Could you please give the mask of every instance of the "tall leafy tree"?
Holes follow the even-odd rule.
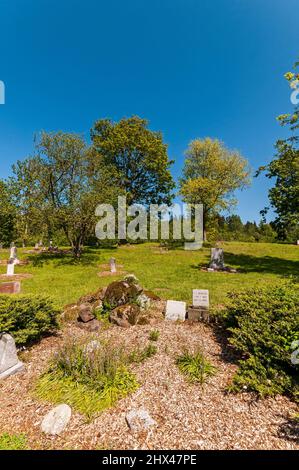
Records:
[[[148,127],[148,121],[136,116],[124,118],[117,122],[106,119],[98,120],[91,131],[91,136],[95,152],[94,165],[95,174],[103,165],[114,168],[116,175],[115,183],[126,196],[128,204],[135,203],[147,204],[156,203],[170,203],[172,198],[171,192],[175,186],[169,169],[172,163],[167,156],[167,145],[163,142],[162,133],[151,131]]]
[[[92,172],[90,166],[92,151],[86,145],[80,136],[61,132],[55,133],[47,133],[43,132],[37,142],[35,155],[30,157],[23,161],[18,161],[13,167],[14,176],[13,181],[15,186],[18,190],[20,211],[29,219],[32,214],[35,221],[39,220],[40,224],[45,224],[49,227],[49,231],[62,230],[70,244],[76,257],[79,256],[86,237],[89,236],[95,225],[95,209],[98,204],[104,202],[110,202],[115,189],[111,183],[109,174],[105,173],[104,169],[95,177]]]
[[[16,234],[16,208],[13,203],[13,200],[9,185],[4,181],[0,180],[0,243],[5,245],[9,245],[13,240]]]
[[[203,204],[204,231],[211,220],[221,211],[231,209],[237,202],[234,196],[234,192],[238,189],[242,189],[248,185],[250,181],[250,170],[247,160],[237,151],[232,151],[225,147],[223,143],[216,139],[206,138],[193,140],[190,144],[186,152],[186,157],[182,176],[180,180],[180,191],[183,198],[186,202],[193,204]]]
[[[288,72],[285,76],[292,90],[291,94],[294,105],[293,113],[280,115],[278,119],[283,126],[288,126],[290,130],[290,137],[284,140],[278,140],[275,145],[276,153],[272,161],[267,165],[260,167],[257,173],[258,176],[264,170],[267,177],[275,181],[274,185],[269,191],[269,195],[270,207],[272,207],[277,215],[273,223],[280,239],[299,238],[299,138],[298,134],[299,124],[299,75],[298,71],[299,63],[295,63],[294,72]],[[268,213],[269,207],[267,207],[261,211],[263,217]]]

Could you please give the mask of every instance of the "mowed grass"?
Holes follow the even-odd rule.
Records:
[[[157,244],[149,243],[134,245],[122,246],[116,249],[98,249],[86,248],[80,261],[74,261],[71,255],[27,255],[22,248],[18,250],[20,258],[30,258],[30,265],[16,267],[15,273],[31,273],[33,278],[22,280],[22,292],[40,294],[51,296],[61,308],[65,305],[76,301],[82,295],[96,290],[108,284],[113,280],[122,278],[122,276],[108,277],[99,277],[97,273],[105,269],[99,266],[108,263],[111,256],[115,257],[118,263],[124,265],[121,269],[136,275],[144,287],[153,291],[164,299],[183,300],[190,303],[192,299],[192,289],[209,289],[211,305],[215,305],[223,303],[228,292],[258,285],[279,282],[289,276],[299,276],[299,246],[278,244],[227,242],[223,243],[225,263],[230,266],[241,271],[235,274],[201,272],[199,266],[208,264],[210,257],[210,248],[203,248],[198,251],[186,251],[181,248],[161,253]],[[8,258],[8,250],[0,250],[0,259]],[[0,274],[6,273],[6,266],[0,265]]]

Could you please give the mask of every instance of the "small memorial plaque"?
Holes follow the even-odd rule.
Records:
[[[207,290],[193,289],[193,306],[207,309],[209,308],[209,290]]]

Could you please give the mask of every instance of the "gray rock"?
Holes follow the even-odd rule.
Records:
[[[51,410],[44,418],[41,424],[41,429],[45,434],[54,435],[58,435],[62,433],[65,429],[70,420],[72,414],[71,409],[67,404],[61,404]]]
[[[222,248],[217,247],[211,249],[211,259],[209,267],[214,269],[217,270],[224,270],[224,253]]]
[[[0,336],[0,379],[2,379],[21,371],[24,369],[23,363],[18,359],[17,352],[14,340],[12,336],[3,332]]]
[[[149,431],[152,427],[157,425],[156,421],[152,419],[147,410],[143,409],[138,409],[140,410],[131,410],[126,416],[126,420],[129,427],[132,432],[134,432]]]

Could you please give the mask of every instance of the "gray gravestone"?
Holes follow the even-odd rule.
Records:
[[[211,251],[211,259],[209,267],[213,269],[220,269],[218,270],[224,269],[224,256],[223,249],[221,248],[212,248]]]
[[[14,340],[12,336],[6,333],[1,333],[0,336],[0,380],[20,371],[24,369],[23,363],[18,359],[17,352]]]
[[[16,259],[17,261],[17,249],[15,245],[14,244],[13,242],[10,249],[10,259],[15,261]]]
[[[116,267],[116,260],[115,258],[111,258],[110,261],[110,269],[111,273],[115,273],[117,272]]]
[[[166,306],[166,312],[165,319],[168,320],[177,321],[177,320],[181,321],[185,321],[186,315],[186,303],[184,302],[178,301],[168,300]]]

